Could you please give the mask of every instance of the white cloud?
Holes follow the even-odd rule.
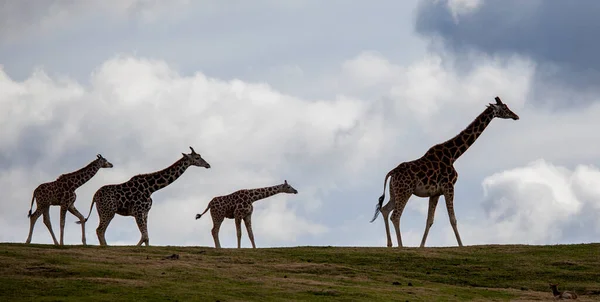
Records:
[[[176,0],[170,1],[158,0],[113,0],[109,1],[95,0],[80,1],[60,0],[39,0],[33,5],[24,1],[1,0],[0,5],[0,36],[5,42],[19,39],[25,34],[53,31],[66,28],[67,26],[90,17],[98,17],[100,13],[105,18],[123,18],[134,17],[144,22],[156,21],[159,17],[181,12],[180,8],[190,3],[190,0]]]
[[[596,185],[600,184],[600,170],[593,166],[579,165],[572,170],[541,160],[536,160],[523,167],[516,168],[493,174],[483,180],[484,198],[482,205],[484,210],[484,217],[476,222],[470,221],[462,226],[472,241],[479,243],[518,244],[552,244],[577,241],[570,237],[575,235],[581,238],[596,238],[600,233],[600,224],[597,219],[600,214],[600,191]],[[582,235],[564,231],[575,227]]]
[[[454,19],[458,24],[460,15],[465,15],[473,12],[477,10],[482,4],[483,0],[447,0],[447,5]]]

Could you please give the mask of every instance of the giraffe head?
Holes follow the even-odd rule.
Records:
[[[280,192],[292,194],[297,194],[298,192],[297,190],[292,187],[292,186],[287,183],[287,180],[285,180],[283,185],[282,183],[279,188],[280,190]]]
[[[113,166],[113,164],[111,163],[100,154],[97,155],[97,160],[100,165],[101,168],[112,168]]]
[[[196,153],[192,147],[190,145],[191,153],[189,154],[182,153],[182,154],[187,161],[192,165],[201,167],[210,168],[210,164],[205,161],[201,156],[200,154]]]
[[[493,116],[496,118],[509,119],[518,120],[519,116],[510,110],[507,105],[503,103],[499,97],[495,97],[496,102],[495,104],[491,103],[487,106],[493,110]]]

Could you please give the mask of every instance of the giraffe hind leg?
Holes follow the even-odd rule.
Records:
[[[222,217],[212,216],[213,213],[211,208],[211,215],[213,219],[213,227],[211,231],[212,236],[215,244],[215,248],[219,249],[220,248],[221,248],[219,237],[219,233],[220,227],[224,219],[224,217]]]
[[[32,238],[32,236],[35,224],[38,218],[42,215],[43,212],[44,211],[39,208],[37,208],[30,216],[30,227],[29,234],[27,238],[26,243],[28,244],[31,242]]]
[[[404,209],[409,199],[412,194],[408,190],[399,195],[395,200],[395,208],[392,214],[390,219],[394,226],[397,238],[398,243],[398,247],[403,247],[402,243],[400,227],[400,219]]]
[[[394,197],[391,197],[389,202],[380,209],[381,212],[383,217],[386,233],[387,243],[387,247],[392,247],[392,241],[390,231],[389,221],[388,221],[390,213],[393,211],[395,205],[394,201]]]
[[[52,228],[49,212],[49,207],[43,211],[43,219],[44,223],[49,231],[51,235],[55,245],[59,245]]]
[[[135,219],[141,234],[141,236],[140,240],[137,244],[137,246],[142,246],[140,245],[145,244],[147,247],[149,244],[149,238],[147,228],[147,214],[138,214],[140,215],[136,215]]]

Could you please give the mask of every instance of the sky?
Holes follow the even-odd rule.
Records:
[[[94,192],[104,185],[123,182],[137,174],[158,171],[178,160],[192,146],[211,165],[211,169],[190,167],[177,181],[152,195],[154,202],[148,218],[150,245],[213,246],[211,218],[194,219],[214,197],[245,189],[270,186],[287,182],[299,191],[297,195],[281,194],[256,202],[252,221],[257,247],[316,246],[386,246],[383,218],[370,223],[387,172],[402,162],[420,158],[427,149],[458,134],[499,95],[521,119],[517,121],[496,119],[455,165],[459,175],[454,203],[461,239],[465,245],[494,244],[561,244],[597,242],[600,235],[600,160],[599,119],[600,43],[593,36],[600,23],[593,13],[600,5],[597,1],[434,0],[319,1],[315,0],[199,1],[154,1],[144,0],[98,1],[39,0],[34,7],[29,1],[1,0],[0,5],[0,188],[4,194],[0,202],[0,242],[25,242],[30,225],[27,216],[33,191],[38,185],[89,164],[99,152],[115,166],[103,170],[77,190],[76,208],[87,217]],[[425,227],[428,199],[412,196],[400,220],[404,246],[418,246]],[[105,234],[109,245],[135,245],[141,237],[133,217],[115,216]],[[457,246],[442,197],[426,246]],[[81,229],[73,215],[66,214],[65,244],[81,244]],[[220,229],[221,246],[236,247],[235,223],[228,219]],[[97,245],[97,212],[94,206],[86,226],[87,244]],[[41,218],[35,226],[32,243],[53,243]],[[50,214],[54,231],[59,237],[59,209],[53,206]],[[251,247],[244,228],[241,247]]]

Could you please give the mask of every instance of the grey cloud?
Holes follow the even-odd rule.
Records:
[[[417,12],[415,27],[417,33],[430,37],[441,37],[445,48],[458,55],[466,54],[473,48],[491,55],[508,56],[518,54],[534,60],[537,64],[535,93],[539,99],[551,97],[545,90],[550,86],[561,84],[579,92],[598,92],[597,84],[600,80],[600,43],[597,38],[600,22],[596,14],[600,9],[600,2],[591,0],[573,2],[569,1],[531,1],[509,0],[484,0],[475,11],[458,15],[456,22],[445,1],[422,1]],[[576,105],[590,100],[585,98],[573,97],[554,105]]]

